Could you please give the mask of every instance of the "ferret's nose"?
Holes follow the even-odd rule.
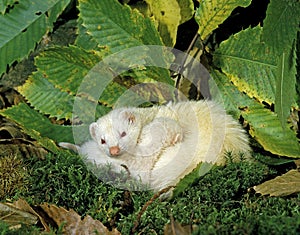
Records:
[[[109,151],[112,156],[118,156],[120,152],[120,148],[117,146],[113,146],[109,148]]]

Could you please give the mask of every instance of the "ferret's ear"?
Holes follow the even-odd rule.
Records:
[[[90,124],[89,129],[91,137],[96,141],[97,139],[96,140],[96,135],[98,127],[98,124],[95,122],[94,122]]]
[[[136,120],[136,118],[133,112],[129,111],[124,111],[123,116],[125,120],[126,120],[131,124],[135,122]]]

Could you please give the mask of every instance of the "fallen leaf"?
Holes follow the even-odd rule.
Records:
[[[26,201],[22,199],[18,199],[20,200],[14,202],[13,205],[14,206],[17,208],[26,212],[28,212],[38,217],[43,226],[45,230],[46,231],[50,231],[50,229],[48,225],[45,221],[43,217],[38,214]]]
[[[0,203],[0,220],[5,222],[11,226],[12,227],[18,227],[22,224],[31,225],[37,224],[38,220],[38,216],[33,213],[31,213],[29,208],[27,207],[30,207],[27,202],[23,200],[19,200],[19,205],[17,206],[13,204],[7,203]]]
[[[262,195],[279,196],[285,196],[290,195],[294,193],[300,192],[300,172],[297,170],[290,170],[290,171],[286,173],[271,180],[265,182],[259,185],[253,187],[256,192],[262,194]]]
[[[26,158],[31,158],[31,156],[36,156],[40,158],[40,159],[44,159],[44,158],[47,153],[47,151],[43,148],[36,143],[38,142],[28,141],[29,140],[18,138],[20,139],[1,139],[0,142],[0,156],[14,155]]]
[[[114,235],[121,235],[116,229],[110,231],[99,221],[94,219],[88,215],[82,220],[80,215],[78,215],[73,209],[67,210],[65,208],[54,206],[56,205],[50,205],[45,203],[40,206],[48,216],[59,226],[64,223],[63,231],[66,235],[70,234],[75,235],[89,235],[93,234]]]

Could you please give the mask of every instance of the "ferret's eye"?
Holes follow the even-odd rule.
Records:
[[[126,136],[126,132],[124,130],[120,135],[120,137],[122,137]]]
[[[101,144],[105,144],[107,142],[103,139],[101,139]]]

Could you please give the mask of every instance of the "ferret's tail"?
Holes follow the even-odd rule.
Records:
[[[77,153],[79,153],[80,149],[80,146],[73,144],[65,142],[61,142],[57,144],[59,145],[59,146],[64,148],[69,149]]]

